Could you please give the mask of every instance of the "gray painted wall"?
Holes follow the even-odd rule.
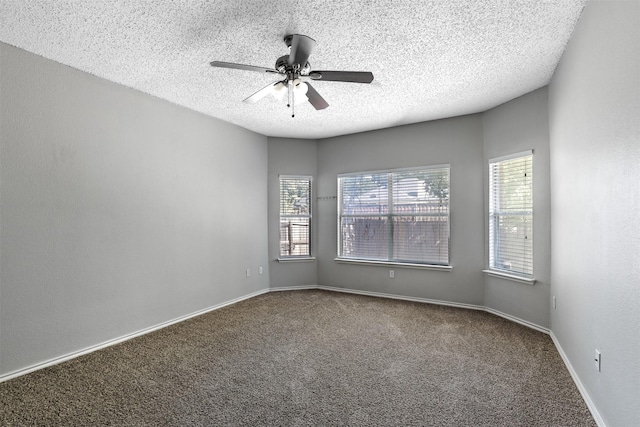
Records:
[[[639,3],[635,1],[590,1],[548,89],[539,90],[485,113],[317,141],[269,139],[107,82],[0,43],[0,374],[62,355],[244,295],[271,286],[325,285],[487,306],[543,326],[548,325],[583,386],[608,425],[630,425],[640,419],[640,262],[640,224],[636,218],[640,207],[640,64]],[[388,268],[336,264],[336,174],[344,172],[439,164],[452,165],[452,273],[396,268],[396,279],[388,278]],[[536,285],[531,287],[482,276],[486,263],[486,159],[531,147],[536,151]],[[315,228],[317,262],[295,265],[277,264],[277,204],[277,174],[314,174],[316,195]],[[595,347],[603,352],[603,370],[598,374],[591,360]],[[550,160],[550,181],[545,181],[545,155]],[[551,295],[558,297],[558,309],[549,311]],[[544,116],[548,92],[548,126]],[[245,268],[252,268],[252,277],[245,278]],[[551,264],[548,250],[551,221]],[[261,264],[266,274],[255,274]]]
[[[549,114],[551,158],[552,216],[552,258],[551,291],[557,298],[557,310],[552,310],[551,323],[553,333],[606,424],[610,426],[638,425],[640,418],[640,223],[638,216],[640,209],[640,1],[592,1],[587,4],[550,85],[549,94]],[[597,347],[602,353],[602,371],[598,374],[594,364],[594,351]]]
[[[267,288],[268,271],[245,278],[245,268],[268,267],[267,244],[267,138],[0,43],[0,292],[0,375],[73,352]]]
[[[302,286],[315,284],[407,296],[483,305],[543,327],[549,327],[550,248],[549,142],[547,104],[547,89],[543,88],[481,114],[316,141],[269,138],[270,239],[271,287]],[[337,238],[336,217],[336,181],[337,173],[436,164],[449,162],[452,166],[452,240],[452,261],[455,270],[450,273],[393,267],[397,277],[388,278],[388,267],[339,264],[335,262]],[[532,286],[492,277],[482,277],[479,273],[487,264],[487,223],[488,159],[520,151],[535,149],[535,276],[539,282]],[[315,206],[317,263],[319,271],[314,264],[287,265],[274,263],[278,255],[277,228],[278,174],[315,174],[316,156],[318,172],[316,195],[321,197]],[[482,259],[474,249],[485,255]],[[482,212],[484,217],[472,217]],[[481,228],[473,229],[472,223]],[[476,265],[475,272],[469,265]]]
[[[269,226],[269,261],[270,287],[274,288],[281,287],[311,286],[317,285],[317,261],[293,262],[278,262],[279,252],[279,175],[309,175],[313,177],[312,193],[313,197],[312,204],[312,257],[317,252],[316,237],[318,230],[316,222],[317,205],[316,196],[316,141],[280,138],[269,138],[268,146]]]
[[[480,115],[466,116],[322,140],[318,142],[318,166],[317,195],[322,198],[336,197],[338,173],[443,164],[451,164],[451,262],[454,271],[449,272],[393,267],[396,278],[389,278],[388,267],[339,264],[335,262],[337,239],[336,210],[338,201],[334,198],[320,200],[317,204],[319,236],[317,240],[318,250],[318,281],[321,285],[453,302],[482,305],[484,296],[482,271],[484,263],[483,185],[482,180],[483,166],[482,120]]]
[[[485,242],[489,241],[488,218],[488,163],[489,159],[533,149],[534,203],[534,276],[537,280],[534,286],[496,277],[486,276],[484,302],[485,306],[547,328],[549,327],[550,287],[550,252],[551,246],[549,160],[548,100],[546,87],[517,98],[483,114],[484,143]],[[485,254],[485,265],[489,266],[488,242],[484,246]]]

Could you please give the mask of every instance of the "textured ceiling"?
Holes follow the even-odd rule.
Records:
[[[287,0],[174,0],[170,1],[142,0],[96,1],[0,0],[0,40],[59,62],[268,136],[321,138],[483,111],[548,84],[586,0],[443,0],[427,1],[321,0],[309,1]],[[282,37],[297,33],[312,37],[318,42],[309,60],[313,70],[373,71],[375,78],[372,84],[314,81],[314,88],[330,103],[329,108],[317,112],[308,102],[296,107],[296,118],[291,118],[285,101],[269,96],[251,105],[241,100],[277,79],[272,75],[210,67],[212,59],[273,68],[278,57],[288,53]]]

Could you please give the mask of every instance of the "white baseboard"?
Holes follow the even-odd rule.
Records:
[[[528,321],[519,318],[509,314],[499,311],[489,307],[483,307],[483,310],[487,312],[504,318],[511,321],[528,327],[546,334],[551,334],[549,329]]]
[[[78,357],[134,338],[166,327],[186,320],[236,303],[271,291],[268,288],[243,296],[182,316],[178,317],[132,333],[91,346],[57,357],[16,370],[0,376],[0,383],[29,373],[38,370],[64,362]]]
[[[409,301],[485,311],[550,335],[581,394],[599,427],[607,427],[602,419],[559,343],[552,332],[548,329],[508,314],[483,306],[430,299],[358,290],[317,285],[306,285],[308,286],[274,287],[257,291],[177,318],[92,346],[11,372],[0,376],[0,383],[46,367],[58,364],[75,358],[131,339],[166,327],[203,314],[270,292],[290,291],[316,289],[376,297]]]
[[[488,307],[464,303],[460,303],[438,300],[417,297],[413,297],[390,294],[341,288],[323,286],[319,286],[316,288],[331,291],[349,293],[386,298],[425,303],[469,309],[485,311],[490,313],[539,331],[548,334],[550,333],[549,329],[543,327],[530,322]]]
[[[150,327],[76,351],[19,369],[0,376],[0,383],[29,373],[38,370],[70,360],[75,358],[131,339],[166,327],[206,313],[269,292],[290,291],[316,289],[385,298],[433,304],[469,309],[486,311],[543,332],[548,333],[550,332],[546,329],[510,315],[482,306],[423,298],[341,288],[317,285],[308,285],[304,286],[291,286],[273,287],[265,289],[218,304]]]
[[[600,414],[573,367],[568,357],[552,331],[551,330],[550,335],[552,340],[571,376],[596,423],[600,427],[606,427],[606,425]]]
[[[417,302],[448,306],[478,310],[484,310],[484,307],[476,305],[444,301],[418,297],[414,297],[392,294],[383,293],[343,288],[325,286],[320,285],[315,288],[328,291],[355,294],[376,297],[401,300],[406,301]]]
[[[324,286],[319,285],[314,288],[328,291],[339,292],[394,299],[448,306],[485,311],[549,335],[569,371],[571,376],[596,423],[600,427],[607,427],[590,397],[572,366],[560,344],[551,330],[533,323],[499,311],[488,307],[463,303],[458,303],[415,297],[411,297],[382,293],[341,288]],[[300,289],[295,287],[289,288],[285,287],[281,287],[273,290],[283,291]],[[307,287],[304,289],[312,289],[315,287]]]
[[[303,286],[287,286],[275,287],[271,287],[267,290],[270,292],[290,291],[301,290],[305,290],[318,289],[318,285],[305,285]]]

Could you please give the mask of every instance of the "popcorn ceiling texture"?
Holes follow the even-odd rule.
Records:
[[[146,0],[96,1],[0,0],[0,40],[72,67],[271,137],[322,138],[484,111],[547,84],[587,0],[512,1],[500,0],[415,1],[327,0],[308,1],[288,0],[158,1]],[[288,53],[282,37],[293,32],[313,37],[318,43],[309,60],[314,70],[372,71],[375,77],[371,85],[335,82],[313,82],[314,88],[330,103],[329,108],[318,112],[307,102],[296,107],[296,117],[292,119],[284,101],[269,96],[252,105],[241,100],[275,80],[274,76],[246,71],[213,68],[209,64],[212,59],[273,68],[277,57]]]

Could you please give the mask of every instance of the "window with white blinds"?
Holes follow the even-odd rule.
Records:
[[[280,176],[280,257],[284,258],[307,257],[311,256],[312,205],[311,207],[312,193],[312,178],[309,176]]]
[[[489,238],[490,268],[508,273],[530,277],[533,277],[533,175],[532,170],[533,156],[531,151],[489,161]]]
[[[449,265],[449,164],[440,166],[384,171],[343,174],[338,176],[338,258],[358,260],[383,261],[402,263],[437,265]]]

